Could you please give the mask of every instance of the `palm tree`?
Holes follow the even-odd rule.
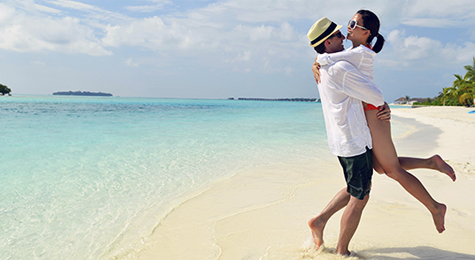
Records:
[[[468,107],[469,106],[470,106],[473,99],[473,94],[469,93],[465,93],[461,95],[459,99],[459,103]]]
[[[473,65],[468,65],[464,66],[464,67],[467,72],[465,75],[465,79],[466,77],[468,81],[466,87],[466,91],[471,94],[472,94],[472,98],[475,98],[475,57],[473,57]]]
[[[459,85],[462,84],[463,80],[463,78],[459,75],[455,74],[454,76],[457,78],[451,87],[444,88],[443,91],[442,101],[445,106],[447,104],[449,100],[458,100],[459,95],[460,96],[459,92],[460,93]]]
[[[475,57],[473,57],[473,65],[468,65],[464,66],[465,70],[467,71],[466,75],[470,81],[475,82]]]
[[[9,94],[11,91],[12,90],[5,85],[1,84],[0,85],[0,94],[5,95],[5,94]]]
[[[444,103],[448,100],[457,100],[458,104],[466,105],[470,105],[475,97],[475,56],[473,59],[473,65],[468,65],[464,66],[466,73],[463,77],[454,73],[455,79],[451,87],[443,89],[443,93],[442,100]]]

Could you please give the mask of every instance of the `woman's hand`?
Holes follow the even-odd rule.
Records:
[[[388,104],[385,101],[384,105],[379,107],[379,110],[377,114],[377,118],[380,120],[388,121],[388,122],[390,121],[390,117],[391,111]]]
[[[320,65],[317,61],[317,58],[316,58],[313,64],[312,69],[314,76],[315,79],[317,84],[319,84],[321,82],[320,78],[320,74],[319,70],[321,66]]]

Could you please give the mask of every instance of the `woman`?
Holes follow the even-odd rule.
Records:
[[[379,120],[384,117],[384,112],[370,104],[363,104],[365,108],[365,114],[373,142],[374,169],[379,173],[385,173],[400,183],[407,191],[424,205],[431,213],[438,233],[445,231],[444,222],[446,206],[434,200],[416,177],[405,170],[420,168],[434,169],[446,174],[455,182],[454,170],[437,155],[427,159],[402,157],[398,158],[391,136],[390,120]],[[382,49],[384,42],[383,36],[379,34],[379,20],[375,14],[367,10],[359,10],[349,22],[347,39],[352,41],[353,47],[347,51],[331,54],[320,54],[313,66],[314,74],[318,84],[319,80],[318,69],[320,65],[331,64],[339,60],[345,60],[351,63],[364,75],[373,82],[373,57]],[[324,209],[321,214],[309,221],[309,225],[312,230],[313,237],[318,247],[323,244],[323,230],[329,218],[346,204],[350,196],[341,194]],[[373,48],[370,44],[376,36],[377,40]]]

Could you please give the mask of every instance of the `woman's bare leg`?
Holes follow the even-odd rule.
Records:
[[[406,170],[416,169],[423,168],[436,170],[441,172],[447,175],[454,181],[456,180],[456,176],[454,171],[452,167],[448,164],[438,155],[435,155],[429,158],[421,158],[403,157],[399,157],[399,162],[402,168]]]
[[[436,170],[447,175],[454,181],[456,180],[456,176],[454,171],[452,167],[443,160],[440,156],[436,154],[429,158],[424,158],[402,157],[398,157],[399,163],[401,167],[405,170],[420,169],[429,169]],[[374,166],[374,170],[380,174],[386,173],[379,163],[378,159],[373,155]]]
[[[378,160],[374,154],[373,152],[373,168],[376,172],[380,174],[384,174],[385,173],[384,170],[380,164]]]
[[[400,166],[405,170],[418,169],[429,169],[436,170],[447,175],[454,181],[456,180],[456,176],[454,171],[452,167],[448,164],[438,155],[433,155],[432,157],[428,158],[399,157],[398,158]],[[373,167],[376,172],[380,174],[385,173],[383,169],[375,155],[373,155]]]
[[[399,163],[399,160],[393,143],[391,137],[390,123],[382,120],[378,120],[376,116],[377,110],[365,111],[367,120],[371,133],[373,144],[373,155],[377,158],[378,162],[386,174],[400,183],[406,191],[407,191],[424,205],[431,212],[437,230],[440,233],[445,230],[444,223],[446,208],[444,204],[439,203],[433,199],[418,179],[403,169]]]

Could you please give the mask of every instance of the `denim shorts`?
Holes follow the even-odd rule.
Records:
[[[347,192],[358,199],[363,200],[365,196],[370,193],[371,186],[371,182],[373,171],[373,161],[372,150],[367,148],[365,153],[357,156],[351,157],[338,157],[340,163],[343,168],[346,182],[347,182]]]

